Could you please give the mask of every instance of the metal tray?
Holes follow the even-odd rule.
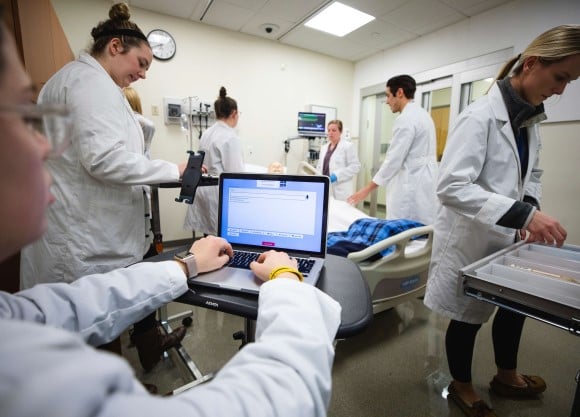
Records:
[[[564,245],[560,248],[538,244],[519,242],[463,268],[459,272],[459,290],[467,295],[529,316],[567,330],[573,334],[580,336],[580,246]]]

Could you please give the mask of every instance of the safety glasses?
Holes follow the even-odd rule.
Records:
[[[30,129],[32,133],[38,133],[44,136],[48,141],[51,149],[49,153],[49,158],[55,158],[60,156],[67,149],[71,142],[72,129],[73,123],[71,113],[66,106],[58,104],[31,104],[26,105],[0,106],[0,111],[14,113],[20,115],[26,126]]]

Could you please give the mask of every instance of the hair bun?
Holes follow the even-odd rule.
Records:
[[[221,98],[225,98],[227,95],[227,93],[225,87],[222,86],[220,89],[219,93],[219,97]]]
[[[109,18],[112,20],[123,20],[128,21],[130,18],[130,12],[129,7],[126,3],[122,2],[123,3],[118,3],[113,5],[110,10],[109,13]]]

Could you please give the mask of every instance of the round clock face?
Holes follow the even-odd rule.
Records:
[[[171,59],[175,55],[176,49],[176,44],[174,39],[167,31],[159,29],[155,29],[150,32],[147,36],[148,41],[150,45],[154,57],[160,60],[167,60]]]

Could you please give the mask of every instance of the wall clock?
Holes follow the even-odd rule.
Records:
[[[149,32],[147,38],[152,50],[153,56],[157,59],[164,61],[169,60],[175,56],[176,50],[176,43],[174,39],[170,33],[164,30],[160,29],[156,29]]]

